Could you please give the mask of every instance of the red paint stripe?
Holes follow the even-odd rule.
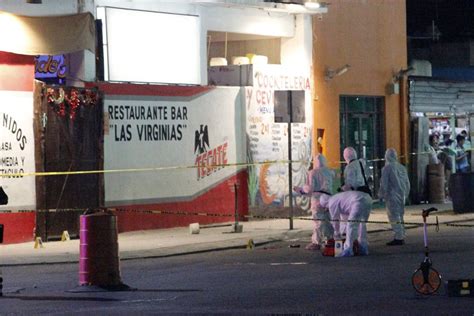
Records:
[[[33,91],[34,85],[34,56],[28,56],[9,53],[4,52],[0,52],[0,90],[15,91]]]
[[[4,244],[18,243],[32,241],[33,239],[33,232],[35,228],[36,216],[35,211],[30,213],[17,213],[7,214],[9,213],[0,214],[0,223],[4,225]]]
[[[237,180],[240,185],[238,191],[238,208],[241,222],[245,220],[242,217],[248,215],[248,188],[247,184],[248,176],[246,169],[193,200],[188,202],[165,203],[161,204],[145,205],[132,205],[116,207],[123,209],[130,209],[130,212],[117,212],[119,232],[164,228],[183,227],[195,222],[202,224],[206,224],[228,222],[234,221],[234,217],[227,215],[234,215],[234,209],[235,195],[231,190],[229,184]],[[160,210],[180,212],[205,212],[213,214],[219,214],[226,215],[221,217],[217,216],[180,215],[164,214],[151,214],[139,211],[142,210]]]
[[[0,64],[17,65],[35,65],[34,56],[24,55],[22,55],[11,53],[0,51]]]
[[[214,88],[211,86],[189,86],[167,85],[138,84],[116,83],[87,83],[85,87],[91,88],[96,87],[106,95],[133,95],[156,96],[178,96],[191,97],[208,91]]]

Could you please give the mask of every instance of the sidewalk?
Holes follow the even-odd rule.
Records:
[[[138,258],[163,257],[193,253],[245,247],[251,238],[257,246],[266,243],[290,239],[307,235],[308,243],[310,239],[312,221],[294,219],[294,229],[289,231],[289,219],[255,220],[243,223],[243,233],[231,233],[232,226],[201,229],[199,234],[190,234],[189,227],[131,232],[119,234],[120,259],[124,260]],[[44,248],[34,249],[34,242],[6,245],[0,245],[0,266],[63,263],[74,263],[79,261],[79,240],[70,240],[44,243]],[[421,210],[434,206],[440,211],[428,218],[428,223],[435,223],[434,216],[438,216],[440,224],[455,221],[471,221],[467,224],[474,224],[474,213],[456,214],[452,211],[452,204],[427,204],[410,206],[406,207],[405,216],[405,222],[422,223]],[[372,209],[369,221],[387,221],[386,211],[382,208]],[[389,224],[368,223],[368,233],[390,230]],[[407,228],[416,227],[413,225],[407,225]]]

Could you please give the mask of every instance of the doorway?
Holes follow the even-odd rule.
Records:
[[[384,157],[385,148],[384,135],[384,97],[368,96],[340,96],[340,139],[341,149],[340,156],[343,161],[343,152],[344,148],[351,146],[357,151],[358,157],[363,158],[367,161],[366,176],[373,193],[376,197],[383,162],[379,159]]]
[[[67,230],[71,238],[79,237],[79,217],[86,209],[100,207],[103,203],[103,175],[100,171],[103,167],[103,135],[102,104],[98,96],[99,92],[95,89],[49,86],[43,86],[40,92],[43,97],[38,105],[39,119],[36,124],[40,150],[37,154],[37,169],[42,172],[59,174],[37,178],[37,208],[43,211],[37,213],[36,224],[36,236],[41,237],[44,241],[60,239],[63,231]]]

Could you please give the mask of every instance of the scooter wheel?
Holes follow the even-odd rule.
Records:
[[[419,293],[425,295],[431,295],[437,292],[440,287],[442,282],[440,274],[434,269],[430,267],[429,269],[428,276],[427,280],[424,279],[422,268],[418,268],[413,274],[411,279],[413,287]]]

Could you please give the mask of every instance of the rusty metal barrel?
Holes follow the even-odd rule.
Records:
[[[105,287],[110,287],[122,285],[120,271],[118,249],[118,240],[117,217],[113,213],[107,212],[97,212],[97,213],[82,215],[80,217],[80,249],[79,272],[79,286],[90,285]]]

